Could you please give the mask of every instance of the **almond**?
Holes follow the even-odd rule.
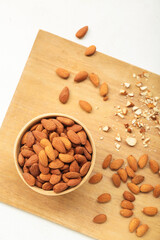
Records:
[[[120,212],[121,216],[128,218],[132,216],[133,215],[133,211],[128,209],[121,209]]]
[[[69,130],[73,130],[74,132],[78,132],[82,130],[82,126],[78,124],[73,124],[72,126],[68,127],[67,128],[67,132]]]
[[[67,87],[63,88],[63,89],[60,94],[59,97],[59,101],[64,104],[68,102],[69,96],[69,89],[70,88]]]
[[[49,167],[44,167],[39,161],[39,166],[40,172],[44,174],[48,174],[50,170]]]
[[[39,167],[38,163],[34,163],[34,165],[33,163],[29,170],[31,174],[35,177],[37,177],[40,173]]]
[[[106,222],[107,218],[108,217],[104,214],[100,214],[98,215],[93,218],[93,222],[98,224],[102,224],[102,223]]]
[[[134,156],[130,155],[131,156],[128,156],[127,160],[130,167],[134,172],[137,171],[138,167],[137,162]]]
[[[129,231],[132,233],[136,230],[140,223],[140,220],[138,218],[134,218],[130,221],[129,226]]]
[[[67,126],[71,126],[75,123],[74,122],[73,120],[66,117],[59,117],[61,116],[57,117],[57,120],[61,122],[63,124]]]
[[[143,224],[139,226],[136,231],[136,235],[139,237],[141,237],[147,232],[149,228],[147,224]]]
[[[72,130],[68,130],[67,133],[67,135],[70,141],[75,144],[80,144],[81,142],[79,136]]]
[[[28,147],[32,147],[33,143],[34,145],[35,139],[31,131],[30,130],[27,134],[26,139],[26,144]]]
[[[58,169],[64,166],[64,163],[58,159],[56,159],[56,160],[49,163],[49,167],[54,169]]]
[[[26,166],[29,167],[33,164],[38,162],[38,156],[35,154],[31,156],[25,163]]]
[[[88,75],[89,74],[85,71],[79,71],[81,72],[77,73],[74,79],[74,81],[78,83],[83,81],[87,79]]]
[[[44,183],[46,182],[42,180],[41,179],[39,175],[37,176],[37,180],[43,184]]]
[[[37,141],[41,141],[41,139],[46,138],[47,138],[47,135],[45,133],[37,131],[36,129],[34,132],[33,130],[33,134]]]
[[[135,193],[133,194],[138,194],[140,191],[139,187],[135,184],[133,183],[127,183],[127,185],[131,192]]]
[[[53,185],[49,182],[45,182],[42,186],[43,191],[44,190],[48,190],[48,191],[52,189],[53,189]]]
[[[132,178],[131,182],[137,185],[138,184],[139,184],[144,181],[144,176],[140,175],[137,175],[133,178]]]
[[[61,175],[53,174],[52,173],[50,180],[49,180],[52,185],[54,185],[58,183],[58,181],[59,183],[61,179]]]
[[[108,193],[104,193],[102,194],[97,198],[97,202],[102,203],[106,203],[110,201],[111,199],[111,195]]]
[[[112,155],[110,154],[106,156],[102,164],[102,168],[105,169],[109,166],[112,158]]]
[[[143,155],[139,158],[138,165],[141,169],[145,167],[147,163],[148,159],[148,156],[149,155],[145,154]]]
[[[92,83],[95,87],[98,87],[99,85],[99,80],[98,76],[94,73],[90,73],[92,74],[89,74],[89,78]]]
[[[21,145],[27,144],[26,143],[26,141],[28,132],[26,132],[23,136],[21,140]]]
[[[69,78],[70,74],[69,71],[66,70],[62,68],[57,68],[56,71],[57,75],[62,78],[65,79]]]
[[[154,197],[158,198],[160,195],[160,184],[157,184],[154,189],[153,192]]]
[[[29,173],[29,169],[28,166],[27,168],[25,164],[23,167],[23,172],[25,173]]]
[[[81,176],[81,174],[77,172],[68,172],[65,174],[65,178],[66,177],[69,179],[80,178]]]
[[[18,158],[18,162],[21,167],[23,167],[25,162],[23,155],[20,153],[19,152]]]
[[[70,164],[69,171],[72,172],[79,172],[80,170],[80,168],[77,162],[78,161],[74,161]]]
[[[52,146],[50,145],[51,146],[46,146],[45,148],[45,152],[49,159],[51,160],[55,160],[55,153]]]
[[[59,154],[59,158],[62,162],[66,163],[70,163],[70,162],[74,161],[74,157],[68,154]]]
[[[57,128],[56,129],[57,133],[59,134],[63,133],[64,129],[64,127],[62,123],[56,119],[53,119],[54,123],[55,123]]]
[[[89,179],[89,183],[94,184],[98,183],[102,180],[103,176],[101,173],[97,173],[95,174]]]
[[[99,92],[100,90],[100,95],[103,97],[107,95],[108,93],[108,87],[107,82],[106,84],[105,82],[101,84],[100,88]]]
[[[80,139],[82,145],[85,145],[87,140],[87,136],[84,130],[83,130],[81,131],[80,131],[77,133]]]
[[[42,124],[38,124],[35,130],[40,131],[40,133],[43,129],[43,125]]]
[[[127,173],[125,169],[122,168],[117,171],[117,172],[123,182],[126,182],[127,181],[127,177],[128,177]]]
[[[85,176],[87,173],[91,165],[91,163],[89,162],[85,162],[87,163],[84,163],[80,170],[80,172],[81,176]]]
[[[45,167],[49,166],[48,165],[48,159],[46,154],[44,150],[41,150],[38,156],[39,158],[39,162]]]
[[[40,182],[36,179],[35,185],[39,188],[42,188],[42,183]]]
[[[149,161],[149,166],[153,173],[157,173],[159,170],[159,166],[157,162],[158,161],[152,160]]]
[[[125,169],[129,177],[132,178],[135,176],[135,172],[128,166],[127,165]]]
[[[26,149],[25,149],[21,151],[22,156],[28,158],[32,156],[33,154],[34,156],[34,152],[30,150]]]
[[[58,169],[51,169],[50,173],[51,171],[51,174],[57,175],[61,175],[61,171]]]
[[[50,173],[46,174],[42,174],[42,172],[39,176],[41,180],[45,181],[49,181],[51,177],[51,174]]]
[[[93,151],[92,147],[89,141],[87,139],[85,146],[86,150],[91,154]]]
[[[79,164],[84,163],[88,162],[87,161],[86,157],[83,155],[79,154],[75,154],[74,157],[77,161]]]
[[[80,107],[85,111],[88,113],[90,113],[92,111],[92,107],[87,101],[81,100],[79,102]]]
[[[38,144],[34,144],[33,147],[34,152],[38,155],[41,150],[43,150],[43,148]]]
[[[69,165],[68,164],[64,164],[63,167],[60,168],[61,171],[65,170],[69,170]]]
[[[85,149],[87,148],[83,148],[83,152],[85,156],[88,160],[91,160],[92,158],[91,154],[89,154],[87,150]]]
[[[77,186],[81,181],[81,178],[78,178],[74,179],[70,179],[67,183],[68,186],[73,187]]]
[[[64,144],[60,138],[61,137],[56,137],[54,138],[53,139],[52,144],[55,149],[59,152],[62,153],[66,153],[66,150]]]
[[[123,194],[123,197],[127,200],[133,202],[135,200],[135,196],[130,192],[129,191],[125,191]]]
[[[154,189],[152,185],[148,184],[142,184],[140,187],[140,191],[144,193],[147,193],[153,190]]]
[[[49,134],[49,138],[50,142],[52,142],[54,137],[59,137],[59,134],[57,132],[53,132]]]
[[[127,200],[123,200],[121,203],[121,207],[123,208],[132,210],[134,207],[133,203]]]
[[[103,101],[107,101],[108,100],[108,96],[104,96],[103,99]]]
[[[114,185],[117,187],[119,187],[121,183],[121,182],[120,178],[118,174],[114,173],[112,176],[112,180]]]
[[[72,156],[74,156],[74,149],[72,148],[66,153]]]
[[[96,46],[94,45],[92,45],[87,48],[86,49],[85,54],[86,56],[90,56],[94,54],[96,51]]]
[[[69,186],[65,183],[61,183],[63,182],[59,183],[55,185],[54,184],[53,190],[55,193],[59,193],[67,189],[68,187]]]
[[[43,148],[45,148],[47,146],[52,146],[51,142],[47,139],[45,138],[43,139],[41,139],[40,144],[42,147]]]
[[[49,131],[54,131],[56,129],[56,125],[53,119],[42,119],[41,122],[44,128]]]
[[[113,170],[117,170],[123,165],[124,161],[123,159],[115,159],[117,160],[113,160],[110,164],[110,169]]]
[[[76,37],[80,39],[84,37],[88,30],[88,26],[85,26],[83,27],[77,31],[76,36]]]
[[[43,129],[42,132],[42,133],[46,134],[46,135],[48,139],[48,130],[47,129]]]
[[[35,179],[31,174],[26,172],[27,173],[23,173],[23,176],[25,180],[30,186],[34,186],[35,184]]]
[[[158,209],[155,207],[146,207],[144,208],[143,208],[142,212],[147,215],[150,216],[154,216],[158,213]]]
[[[64,137],[60,137],[60,139],[63,143],[66,149],[69,150],[70,150],[72,145],[71,144],[71,143],[68,138]]]

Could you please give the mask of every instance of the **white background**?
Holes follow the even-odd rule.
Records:
[[[97,45],[97,50],[114,57],[138,66],[156,73],[160,75],[160,0],[55,0],[0,0],[0,124],[1,124],[13,95],[30,51],[39,28],[45,30],[86,46],[93,44]],[[32,215],[0,203],[0,213],[1,217],[0,224],[0,240],[21,240],[36,239],[40,240],[49,239],[87,239],[91,239],[80,234]],[[84,25],[89,25],[89,30],[87,35],[83,40],[75,39],[75,32]]]

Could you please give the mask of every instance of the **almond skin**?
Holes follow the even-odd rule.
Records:
[[[93,222],[98,224],[102,224],[102,223],[106,222],[107,218],[108,217],[104,214],[100,214],[98,215],[93,218]]]
[[[136,172],[138,168],[137,162],[134,156],[130,155],[131,156],[128,156],[127,160],[130,167],[134,172]]]
[[[139,168],[143,169],[146,165],[148,161],[148,156],[149,155],[146,154],[142,155],[139,159],[138,164]]]
[[[51,174],[50,173],[46,174],[42,174],[42,172],[39,176],[41,180],[45,181],[49,181],[51,177]]]
[[[86,150],[91,154],[93,151],[92,147],[89,141],[87,139],[85,146]]]
[[[79,102],[80,107],[86,112],[89,113],[91,113],[92,109],[92,107],[87,101],[81,100]]]
[[[44,148],[47,146],[52,146],[51,142],[47,139],[45,138],[43,138],[42,140],[41,138],[40,145],[43,149]]]
[[[138,218],[134,218],[130,221],[129,226],[129,231],[132,233],[136,230],[140,223],[140,220]]]
[[[41,139],[46,138],[47,138],[47,135],[44,133],[36,130],[32,132],[37,141],[39,141],[40,143]]]
[[[128,175],[128,177],[133,178],[135,176],[135,172],[128,166],[127,165],[125,169]]]
[[[124,161],[123,159],[115,159],[117,160],[113,160],[110,164],[110,169],[113,170],[117,170],[123,165]]]
[[[81,71],[75,75],[74,80],[74,81],[78,83],[83,81],[87,79],[88,75],[89,74],[85,71]]]
[[[87,163],[84,163],[80,170],[80,172],[81,176],[85,176],[89,170],[89,169],[91,165],[91,163],[89,162],[85,162]]]
[[[118,188],[120,186],[121,182],[120,178],[118,174],[114,173],[112,176],[112,181],[114,185]]]
[[[73,130],[69,130],[68,132],[67,130],[67,135],[70,141],[75,144],[80,144],[81,142],[79,137]]]
[[[146,207],[144,208],[143,208],[142,212],[147,215],[150,216],[154,216],[158,213],[158,209],[155,207]]]
[[[89,73],[89,78],[92,83],[95,87],[98,87],[99,85],[99,79],[97,75],[93,73],[91,73],[90,75]]]
[[[71,126],[75,123],[74,122],[73,120],[66,117],[59,117],[61,116],[57,117],[58,122],[59,121],[66,126]]]
[[[66,174],[65,172],[65,177],[67,177],[69,179],[80,178],[81,174],[80,176],[80,173],[74,172],[67,172]]]
[[[80,154],[75,154],[74,157],[79,164],[83,164],[87,162],[87,160],[85,156]]]
[[[64,132],[64,127],[62,123],[56,119],[53,119],[54,123],[55,123],[57,128],[56,127],[56,131],[59,135],[60,134]],[[52,138],[52,140],[53,140],[53,139]]]
[[[147,224],[143,224],[139,226],[136,231],[136,235],[139,237],[141,237],[147,232],[149,228]]]
[[[128,209],[121,209],[120,212],[121,216],[128,218],[132,216],[133,215],[133,211]]]
[[[39,162],[45,167],[49,166],[48,165],[48,158],[44,150],[41,150],[38,156],[39,158]]]
[[[64,165],[64,163],[58,159],[56,159],[56,160],[49,163],[49,167],[54,169],[58,169],[63,167]]]
[[[52,189],[53,187],[53,185],[49,182],[45,182],[42,186],[43,191],[44,190],[48,190],[48,191]]]
[[[140,187],[140,191],[144,193],[147,193],[153,190],[154,189],[152,185],[148,184],[142,184]]]
[[[20,153],[19,152],[18,158],[18,162],[21,167],[23,167],[25,162],[23,155]]]
[[[54,185],[60,182],[61,178],[61,175],[52,174],[50,180],[49,180],[52,185]]]
[[[137,175],[133,178],[132,178],[131,182],[137,185],[138,184],[139,184],[144,181],[144,176],[140,175]]]
[[[59,154],[59,158],[62,162],[66,163],[70,163],[70,162],[74,161],[74,157],[68,154]]]
[[[35,185],[39,188],[42,188],[42,183],[40,182],[36,179]]]
[[[157,173],[159,170],[159,166],[157,162],[158,161],[152,160],[149,161],[149,166],[153,173]]]
[[[134,194],[138,194],[140,191],[139,187],[133,183],[127,183],[127,185],[130,191],[134,193]]]
[[[34,163],[30,168],[29,170],[31,174],[35,177],[36,177],[40,174],[39,165],[38,163]]]
[[[104,193],[102,194],[97,198],[97,202],[100,203],[106,203],[110,201],[111,199],[111,195],[108,193]]]
[[[158,198],[160,195],[160,184],[156,185],[153,191],[153,194],[155,198]]]
[[[59,193],[67,189],[68,187],[69,186],[65,183],[61,183],[63,182],[59,183],[55,185],[54,184],[53,190],[55,193]]]
[[[40,172],[44,174],[48,174],[50,170],[49,167],[44,167],[39,161],[39,166]]]
[[[60,137],[60,138],[64,145],[67,150],[70,150],[72,145],[71,144],[71,143],[68,138],[64,137]]]
[[[100,95],[103,97],[107,95],[108,93],[108,87],[107,82],[106,84],[105,82],[101,84],[100,88],[99,92],[100,90]]]
[[[96,46],[94,45],[92,45],[88,47],[85,52],[85,56],[89,56],[93,55],[96,51]]]
[[[45,152],[49,159],[51,160],[55,160],[55,153],[52,146],[50,145],[51,146],[46,146],[45,148]]]
[[[110,154],[106,156],[102,164],[102,168],[105,169],[109,166],[112,158],[112,155]]]
[[[89,183],[94,184],[98,183],[102,180],[103,176],[101,173],[97,173],[95,174],[89,179]]]
[[[34,152],[30,150],[27,149],[23,149],[21,152],[22,156],[28,158],[32,156],[33,154],[34,156]]]
[[[75,36],[80,39],[84,37],[88,30],[88,26],[85,26],[83,27],[77,31],[77,34],[76,32]]]
[[[33,164],[38,162],[38,156],[36,154],[32,155],[25,163],[25,166],[28,167],[29,167]]]
[[[128,175],[127,174],[126,170],[122,168],[120,168],[117,172],[123,182],[126,182],[127,180]]]
[[[34,152],[38,155],[41,150],[43,150],[43,148],[38,144],[34,144],[33,147]]]
[[[70,179],[67,183],[68,186],[73,187],[77,186],[81,181],[81,178],[78,178],[74,179]]]
[[[57,137],[53,138],[52,144],[55,149],[59,152],[62,153],[66,153],[66,150],[64,145],[61,139],[59,138],[61,137]]]
[[[23,176],[25,180],[30,186],[34,186],[35,184],[35,178],[29,173],[23,173]]]
[[[64,104],[66,104],[68,102],[69,96],[69,88],[68,87],[64,87],[59,96],[59,101]]]
[[[83,148],[83,152],[85,156],[88,160],[91,160],[92,158],[90,153],[89,155],[89,152],[85,149],[87,148]]]
[[[29,131],[26,137],[26,144],[28,147],[32,147],[35,141],[35,139],[31,131]]]
[[[62,68],[57,68],[56,71],[57,75],[62,78],[65,79],[69,78],[70,74],[68,71]]]
[[[72,172],[79,172],[80,170],[80,168],[77,162],[78,161],[74,161],[70,164],[69,171]]]
[[[123,200],[121,203],[121,207],[125,209],[130,209],[131,211],[134,207],[133,203],[127,200]]]
[[[42,119],[41,122],[44,128],[49,131],[54,131],[56,129],[56,125],[53,120],[54,119]]]
[[[82,145],[85,145],[87,140],[87,136],[84,130],[83,130],[81,131],[80,131],[77,133],[80,139]]]
[[[133,202],[135,200],[135,196],[130,192],[129,191],[125,191],[123,194],[123,197],[127,200],[131,202]]]

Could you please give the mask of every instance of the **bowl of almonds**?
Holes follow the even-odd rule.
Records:
[[[66,194],[73,191],[81,186],[89,177],[93,169],[95,162],[96,151],[93,139],[88,129],[79,120],[65,114],[55,113],[48,113],[36,117],[30,121],[22,128],[17,137],[14,148],[14,159],[17,171],[24,183],[34,191],[47,196],[56,196]]]

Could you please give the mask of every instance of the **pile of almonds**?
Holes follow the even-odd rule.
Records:
[[[112,181],[115,187],[120,187],[121,181],[126,183],[128,178],[131,179],[131,182],[128,182],[127,185],[130,191],[124,191],[123,196],[124,200],[121,201],[120,205],[122,209],[120,211],[120,215],[127,218],[131,217],[133,214],[134,204],[135,198],[134,194],[138,194],[139,192],[146,193],[153,191],[153,196],[156,198],[160,197],[160,184],[158,184],[154,187],[150,184],[142,184],[141,186],[137,186],[143,182],[145,177],[141,175],[136,175],[137,168],[143,169],[147,165],[148,159],[148,155],[144,154],[140,157],[138,162],[133,155],[128,156],[127,160],[128,164],[125,168],[121,168],[125,161],[122,159],[116,159],[112,161],[112,154],[107,155],[102,164],[102,169],[107,169],[109,166],[112,171],[118,171],[112,175]],[[140,237],[146,233],[149,228],[147,224],[141,224],[139,227],[140,221],[138,218],[133,218],[129,225],[129,231],[133,233],[136,229],[136,235]],[[150,207],[144,207],[142,211],[145,215],[150,216],[154,216],[158,213],[158,209],[155,207],[148,206]],[[157,161],[151,159],[149,162],[149,166],[151,170],[154,174],[160,174],[159,169],[160,169]],[[97,198],[97,202],[102,203],[108,203],[111,199],[111,195],[108,193],[103,193]],[[89,179],[89,183],[94,184],[99,183],[103,177],[103,173],[96,173]],[[93,218],[93,222],[98,224],[103,223],[107,220],[107,216],[104,214],[100,214]]]
[[[77,186],[82,180],[82,179],[87,173],[91,165],[92,155],[92,147],[87,135],[82,126],[76,123],[71,119],[64,117],[59,116],[54,118],[43,119],[38,123],[31,127],[23,136],[21,140],[20,152],[18,158],[18,164],[22,167],[23,171],[23,176],[26,182],[31,186],[35,185],[39,188],[41,188],[44,190],[52,190],[56,193],[59,193],[69,188]]]

